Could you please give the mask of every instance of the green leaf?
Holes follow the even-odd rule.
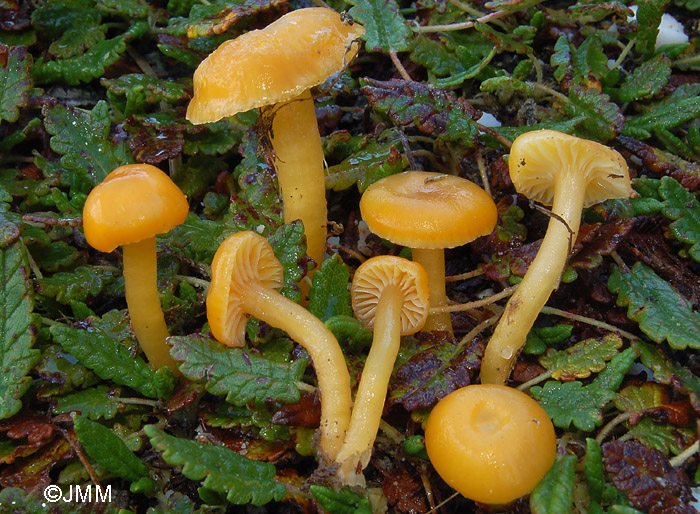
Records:
[[[326,259],[322,264],[320,269],[315,272],[313,277],[312,286],[309,293],[309,300],[308,310],[322,321],[327,321],[330,317],[342,315],[352,316],[351,298],[349,290],[349,271],[339,255],[335,254],[330,259]]]
[[[310,490],[316,500],[324,510],[332,514],[371,514],[372,510],[369,500],[363,496],[346,487],[338,491],[332,489],[321,485],[311,485]]]
[[[586,438],[587,450],[583,469],[588,487],[591,500],[598,502],[602,502],[602,495],[605,482],[604,468],[601,447],[594,438]]]
[[[621,102],[628,102],[650,98],[658,94],[667,83],[671,73],[671,68],[669,58],[664,54],[659,54],[652,59],[635,68],[633,72],[629,75],[621,85],[615,96]]]
[[[603,418],[601,410],[608,402],[615,398],[615,392],[592,385],[584,386],[582,382],[577,381],[567,382],[547,381],[543,387],[533,386],[530,391],[533,397],[538,400],[556,426],[567,430],[572,423],[579,429],[589,433],[602,424]]]
[[[700,349],[700,315],[692,310],[692,305],[669,284],[657,275],[652,269],[641,262],[636,262],[630,271],[622,271],[617,265],[608,280],[608,290],[618,294],[617,306],[628,306],[627,317],[639,323],[640,330],[657,343],[666,340],[672,348],[679,350],[689,347],[693,349]]]
[[[696,195],[688,191],[676,180],[668,176],[661,178],[658,191],[663,200],[663,207],[661,212],[669,219],[674,220],[669,226],[670,231],[676,239],[690,245],[688,253],[694,260],[700,262],[700,203]]]
[[[118,384],[127,386],[151,398],[167,398],[175,385],[175,379],[169,368],[162,368],[155,373],[141,357],[134,357],[128,349],[111,335],[96,326],[90,331],[65,326],[55,325],[50,328],[51,334],[58,343],[85,366],[93,371],[104,380],[112,380]]]
[[[289,365],[272,361],[258,354],[247,351],[241,348],[230,348],[214,340],[198,335],[190,336],[173,336],[168,340],[172,345],[171,355],[179,364],[180,371],[191,380],[204,381],[206,390],[213,395],[226,395],[226,401],[240,407],[252,401],[260,403],[269,400],[291,403],[299,401],[299,391],[295,383],[302,379],[306,366],[305,359],[299,359]]]
[[[543,356],[539,358],[539,363],[552,372],[552,378],[559,381],[562,377],[569,380],[576,378],[586,378],[593,372],[599,372],[605,368],[606,362],[615,356],[622,345],[622,340],[617,334],[606,334],[603,338],[599,339],[592,338],[579,342],[565,350],[559,351],[551,349]]]
[[[149,475],[148,468],[126,445],[121,438],[108,428],[81,415],[73,416],[74,429],[79,441],[87,454],[106,470],[133,483]]]
[[[563,342],[571,336],[573,329],[573,325],[561,324],[549,327],[533,327],[526,336],[526,343],[523,348],[523,352],[533,355],[539,355],[544,353],[549,346]]]
[[[160,79],[150,74],[125,74],[113,79],[101,78],[100,83],[108,89],[110,93],[127,97],[127,99],[138,91],[143,91],[145,102],[153,104],[162,101],[170,103],[175,103],[189,99],[190,94],[187,90],[192,88],[191,80],[174,80]]]
[[[81,266],[70,272],[59,272],[50,277],[42,278],[36,281],[37,285],[36,289],[38,293],[46,297],[53,298],[59,303],[68,304],[73,301],[84,301],[91,297],[97,297],[106,289],[113,285],[118,280],[118,276],[112,271],[92,266]]]
[[[534,489],[530,496],[530,508],[533,514],[561,514],[573,512],[573,507],[575,480],[575,467],[578,459],[573,455],[557,456],[552,467],[547,474]]]
[[[250,460],[224,447],[209,445],[170,436],[154,425],[148,425],[143,428],[154,448],[163,452],[162,457],[170,466],[182,466],[182,474],[193,480],[204,480],[203,487],[218,493],[234,504],[252,503],[258,506],[263,505],[273,500],[280,501],[286,496],[286,489],[284,485],[274,480],[276,472],[274,464]]]
[[[279,293],[296,302],[301,301],[301,293],[296,285],[301,279],[306,269],[306,239],[301,219],[293,222],[284,224],[271,231],[266,238],[273,249],[275,256],[280,262],[284,268],[283,279],[283,286]]]
[[[0,119],[15,123],[19,118],[19,108],[27,106],[29,99],[29,93],[32,89],[33,83],[29,70],[32,65],[32,56],[27,51],[25,47],[18,47],[0,48],[0,57],[4,52],[6,61],[4,66],[0,67]]]
[[[129,20],[138,18],[143,19],[150,15],[155,15],[154,10],[145,0],[97,0],[96,5],[98,9],[110,14],[117,14]]]
[[[61,37],[50,45],[48,50],[50,55],[63,59],[74,57],[82,54],[88,49],[94,46],[105,39],[108,28],[106,25],[85,26],[79,25],[69,29],[63,33]]]
[[[395,0],[352,0],[348,2],[353,5],[349,11],[350,15],[365,28],[366,33],[362,38],[365,42],[365,50],[384,53],[406,51],[410,50],[410,38],[414,34],[399,11],[398,5]]]
[[[33,380],[27,375],[40,358],[40,352],[32,347],[35,342],[38,322],[37,315],[33,314],[34,305],[32,285],[28,277],[28,268],[25,251],[18,242],[4,248],[0,248],[0,419],[5,419],[17,413],[22,406],[21,398],[30,386]]]
[[[550,58],[550,64],[554,69],[554,77],[558,82],[562,81],[570,69],[571,63],[571,57],[572,49],[568,39],[565,35],[560,35],[554,46],[554,51]]]
[[[590,77],[600,79],[604,77],[609,71],[607,64],[608,59],[602,48],[601,39],[595,34],[591,34],[583,41],[579,47],[572,52],[572,59],[573,73],[574,77],[579,77],[585,81]]]
[[[126,50],[126,42],[135,37],[140,37],[148,27],[144,22],[138,22],[126,32],[114,38],[101,41],[82,55],[60,60],[55,60],[44,62],[43,58],[38,59],[32,69],[32,73],[37,84],[46,84],[54,82],[64,82],[70,85],[77,85],[89,82],[105,73],[105,69],[118,61],[120,57]]]
[[[334,316],[326,320],[325,324],[331,331],[342,346],[349,345],[347,346],[357,345],[361,347],[365,347],[371,345],[373,335],[371,331],[362,325],[362,323],[352,316],[344,316]]]
[[[640,116],[630,118],[626,120],[623,134],[640,139],[645,139],[651,137],[653,130],[661,128],[666,129],[670,129],[696,118],[700,115],[700,97],[692,97],[684,99],[653,109],[649,112]]]
[[[599,373],[597,377],[592,381],[591,385],[605,389],[614,392],[618,390],[633,364],[638,357],[638,352],[633,346],[618,354],[611,360],[603,371]]]
[[[662,17],[670,0],[648,0],[643,2],[639,2],[636,17],[636,30],[631,37],[635,42],[635,50],[645,58],[649,58],[653,54]]]
[[[166,236],[172,245],[177,248],[181,249],[187,257],[197,261],[211,262],[215,253],[219,246],[226,236],[224,232],[225,227],[220,223],[200,218],[197,214],[190,212],[183,223],[171,230]]]
[[[113,143],[109,138],[111,124],[108,105],[105,101],[99,101],[91,111],[87,111],[59,104],[45,106],[43,110],[46,130],[52,135],[50,142],[51,149],[62,155],[60,163],[69,171],[82,176],[87,172],[94,185],[98,184],[116,167],[133,162],[127,143]]]
[[[123,406],[119,400],[118,396],[114,396],[114,389],[106,385],[99,385],[99,386],[72,393],[64,396],[58,397],[56,405],[52,411],[56,414],[66,414],[72,412],[78,412],[87,417],[93,420],[102,419],[113,419]]]
[[[625,120],[624,116],[617,105],[610,101],[609,96],[593,88],[587,88],[575,83],[569,90],[569,97],[570,103],[566,105],[565,109],[570,116],[585,116],[585,120],[577,127],[577,132],[583,137],[604,142],[614,138],[622,132]]]
[[[438,77],[442,77],[460,73],[466,71],[466,69],[456,54],[448,49],[446,45],[441,41],[436,41],[424,36],[420,36],[415,39],[411,52],[410,57],[412,61],[424,67]]]

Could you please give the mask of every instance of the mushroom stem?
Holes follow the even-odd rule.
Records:
[[[123,245],[123,270],[126,298],[132,329],[152,368],[157,369],[167,365],[176,375],[180,374],[174,359],[170,356],[166,338],[170,335],[166,325],[157,287],[157,262],[156,241],[155,237],[150,237],[139,242]]]
[[[297,97],[285,103],[277,104],[271,109],[266,110],[272,117],[271,141],[278,180],[283,196],[283,215],[285,224],[298,219],[303,221],[307,242],[307,253],[319,266],[325,255],[327,220],[324,156],[313,100],[308,90]]]
[[[550,219],[547,231],[535,258],[529,267],[520,285],[507,304],[504,312],[487,346],[481,365],[481,383],[504,385],[510,374],[517,354],[524,344],[528,333],[552,292],[557,288],[569,254],[578,233],[586,189],[585,180],[572,173],[562,175],[561,179],[556,181],[552,210],[555,216]]]
[[[365,363],[355,399],[348,431],[342,448],[338,455],[340,466],[338,474],[345,485],[365,485],[364,476],[357,471],[366,467],[371,456],[373,446],[379,427],[387,390],[393,367],[399,351],[401,332],[401,313],[403,301],[403,295],[399,287],[389,284],[381,293],[376,309],[373,341]]]
[[[428,275],[429,293],[430,308],[446,306],[448,302],[445,285],[445,262],[443,249],[427,249],[411,248],[413,261],[420,263],[425,269]],[[422,331],[426,332],[433,331],[446,331],[451,334],[453,333],[450,312],[430,314]]]
[[[350,419],[351,402],[350,389],[350,378],[342,351],[332,333],[321,321],[304,308],[274,290],[255,283],[249,283],[242,303],[246,312],[258,319],[283,330],[295,341],[305,348],[311,359],[316,372],[321,399],[320,446],[320,458],[334,461],[343,441]]]

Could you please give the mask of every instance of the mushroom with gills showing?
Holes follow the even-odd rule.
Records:
[[[423,171],[409,171],[382,178],[366,189],[360,201],[361,214],[369,229],[378,236],[411,249],[413,259],[424,267],[429,276],[430,304],[432,308],[444,306],[448,303],[445,288],[445,270],[444,249],[463,245],[492,232],[497,222],[497,209],[495,203],[485,191],[471,181],[455,176]],[[450,313],[430,314],[423,331],[441,330],[453,333]]]
[[[510,176],[517,190],[529,198],[551,206],[551,216],[546,233],[536,256],[514,294],[507,303],[505,310],[486,348],[481,367],[481,383],[505,384],[510,374],[514,361],[539,313],[551,294],[557,287],[579,230],[582,209],[608,199],[630,197],[631,187],[627,164],[619,153],[601,144],[551,130],[540,130],[526,133],[516,138],[510,150],[509,165]]]
[[[372,345],[364,366],[353,408],[352,415],[345,441],[338,455],[340,466],[338,475],[346,485],[364,485],[364,478],[361,472],[368,464],[380,422],[389,381],[398,352],[401,336],[415,333],[423,327],[428,315],[428,299],[429,293],[428,276],[421,265],[399,257],[389,256],[378,256],[365,261],[355,272],[351,287],[352,305],[358,319],[374,332]]]
[[[325,465],[333,462],[340,448],[350,420],[351,401],[350,380],[343,353],[334,335],[321,321],[304,308],[280,294],[276,289],[282,286],[283,268],[266,239],[252,231],[243,231],[230,236],[219,246],[212,262],[212,277],[206,298],[207,316],[212,334],[221,343],[234,347],[244,346],[246,322],[250,316],[283,330],[308,352],[316,372],[321,402],[321,414],[319,448],[319,459]]]
[[[445,482],[465,497],[480,502],[490,504],[503,504],[529,494],[546,474],[554,462],[556,454],[556,435],[551,421],[542,407],[525,393],[506,386],[473,384],[453,391],[438,402],[429,414],[425,430],[425,446],[432,465]]]
[[[307,253],[318,265],[324,260],[327,228],[327,217],[324,157],[313,101],[309,89],[322,83],[334,74],[342,70],[357,53],[359,38],[365,30],[349,18],[327,8],[305,8],[290,12],[262,30],[253,30],[222,44],[199,65],[194,74],[194,96],[187,109],[187,119],[194,124],[213,122],[237,113],[267,106],[262,112],[270,137],[271,151],[283,199],[283,216],[286,223],[299,219],[303,222],[307,241]]]
[[[175,373],[179,372],[175,362],[170,355],[166,339],[169,335],[162,310],[157,288],[157,271],[156,234],[167,232],[184,221],[189,210],[188,202],[184,194],[166,173],[151,165],[145,164],[134,164],[118,167],[106,176],[104,180],[89,193],[83,209],[83,223],[86,240],[93,247],[102,252],[110,252],[122,245],[126,299],[133,331],[151,366],[156,369],[167,366]]]

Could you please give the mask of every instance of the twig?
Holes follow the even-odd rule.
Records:
[[[480,174],[484,189],[489,196],[493,196],[491,191],[487,172],[484,160],[483,155],[480,151],[476,151],[476,160],[477,164]]]
[[[449,502],[455,498],[460,494],[459,492],[455,492],[450,496],[425,513],[430,514],[434,512],[441,507],[445,505]]]
[[[615,326],[610,324],[587,317],[571,313],[551,307],[546,306],[541,309],[541,313],[559,316],[569,319],[573,321],[577,321],[599,328],[616,333],[625,338],[633,341],[641,339],[639,337]]]
[[[600,445],[607,437],[617,426],[630,418],[634,411],[628,411],[620,414],[611,420],[608,424],[604,426],[598,434],[596,438],[596,442]]]
[[[505,289],[502,291],[493,295],[483,298],[483,299],[465,303],[432,308],[428,311],[431,315],[441,313],[450,312],[467,311],[491,304],[497,301],[513,294],[518,286],[516,285]]]
[[[101,489],[102,487],[100,482],[93,468],[86,457],[80,444],[71,437],[67,430],[62,428],[58,428],[59,433],[64,437],[74,451],[85,468],[93,483]]]
[[[467,280],[484,274],[483,268],[479,268],[472,271],[463,273],[458,275],[446,276],[445,281],[448,282],[452,282],[456,281]]]
[[[381,419],[379,424],[379,428],[385,435],[391,439],[393,443],[397,444],[402,444],[405,438],[399,431],[387,422],[385,420]]]
[[[413,80],[408,73],[403,65],[399,59],[396,51],[393,50],[389,51],[389,55],[394,65],[397,69],[402,78],[407,81],[413,81]]]
[[[549,370],[541,374],[522,384],[516,388],[517,390],[524,391],[537,384],[542,382],[546,380],[552,376],[552,370]]]
[[[677,467],[681,466],[684,462],[700,450],[700,440],[696,440],[696,441],[682,452],[669,460],[673,467]]]

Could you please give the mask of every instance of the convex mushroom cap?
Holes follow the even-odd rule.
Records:
[[[509,164],[511,178],[517,190],[529,198],[552,206],[547,231],[536,256],[514,294],[507,303],[505,310],[486,348],[481,368],[481,383],[504,384],[509,376],[518,353],[524,344],[529,331],[552,292],[557,288],[571,250],[578,235],[583,208],[607,199],[630,197],[631,187],[627,164],[618,152],[601,144],[551,130],[538,130],[521,135],[514,141],[510,151]]]
[[[476,501],[489,504],[503,504],[521,497],[531,492],[551,467],[556,455],[556,436],[552,423],[543,408],[525,393],[505,386],[476,384],[464,387],[451,393],[438,402],[431,412],[426,425],[425,438],[426,449],[431,462],[438,473],[448,484],[464,496]]]
[[[350,21],[331,9],[318,7],[294,10],[263,29],[250,31],[232,40],[226,41],[201,63],[194,74],[194,96],[187,109],[187,119],[196,124],[212,122],[247,110],[290,100],[310,88],[320,84],[333,74],[341,71],[357,52],[359,45],[353,44],[364,32],[363,27]]]
[[[431,307],[446,306],[444,249],[463,245],[492,232],[497,222],[497,208],[491,197],[481,188],[469,180],[455,176],[423,171],[408,171],[383,178],[368,187],[360,201],[361,214],[369,229],[375,234],[394,243],[411,248],[414,260],[422,264],[429,276]],[[453,331],[449,313],[431,315],[423,330],[440,330]]]
[[[83,212],[83,224],[86,240],[93,247],[102,252],[111,252],[119,246],[134,243],[167,232],[184,221],[189,211],[189,207],[186,197],[170,177],[158,168],[147,164],[123,165],[115,169],[98,185],[90,193],[86,201]]]

